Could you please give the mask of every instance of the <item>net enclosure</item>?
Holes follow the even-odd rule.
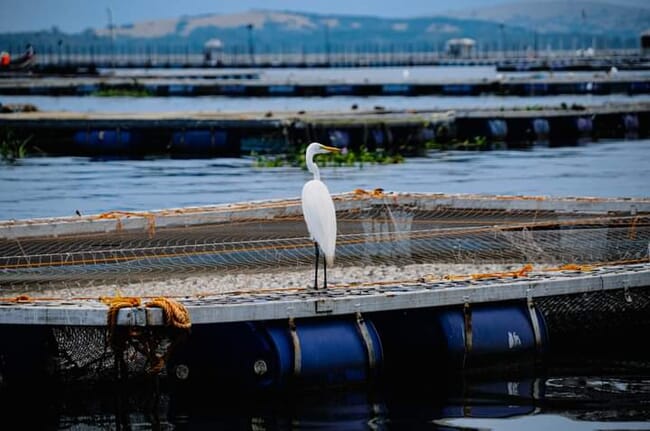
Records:
[[[139,212],[115,211],[86,216],[0,222],[0,381],[19,375],[32,377],[50,373],[67,382],[111,379],[117,376],[177,373],[184,368],[167,366],[175,349],[187,339],[190,322],[195,328],[215,317],[231,317],[237,308],[241,322],[253,315],[258,321],[281,309],[272,304],[283,300],[300,310],[300,302],[316,301],[309,314],[319,314],[319,302],[309,295],[313,280],[314,248],[307,231],[298,198]],[[586,315],[608,316],[591,320],[589,336],[613,328],[616,320],[633,334],[641,321],[648,328],[650,240],[650,199],[557,198],[534,196],[506,196],[397,193],[357,190],[334,196],[338,229],[335,265],[331,270],[331,300],[322,311],[334,315],[347,304],[376,307],[382,300],[394,310],[400,305],[399,298],[415,297],[419,306],[468,305],[469,301],[455,287],[479,291],[489,285],[498,300],[526,300],[527,287],[508,280],[530,277],[540,284],[557,277],[560,290],[529,303],[530,314],[544,316],[549,337],[587,340],[582,323]],[[118,324],[120,307],[142,310],[147,307],[161,307],[164,324],[151,324],[150,314],[121,314],[132,324]],[[574,276],[583,293],[574,294],[570,282]],[[238,344],[219,346],[231,353]],[[197,354],[204,355],[206,345],[199,343]],[[639,289],[625,290],[631,279]],[[352,302],[336,300],[357,295]],[[592,275],[581,279],[582,270]],[[218,311],[201,313],[211,307]]]
[[[308,287],[313,280],[309,275],[314,259],[314,246],[309,238],[298,198],[141,212],[116,211],[80,217],[7,221],[0,223],[0,284],[5,296],[44,292],[83,296],[89,287],[124,288],[146,284],[177,286],[164,293],[183,295],[193,292],[191,285],[203,294],[255,287],[250,280],[258,278],[259,287],[267,287],[272,279],[275,287]],[[390,277],[420,279],[453,272],[470,273],[532,265],[537,268],[571,265],[606,265],[648,261],[650,253],[650,200],[396,193],[357,190],[334,196],[338,228],[335,267],[330,269],[334,282],[346,284],[390,281]],[[298,280],[291,279],[291,274],[301,274]]]

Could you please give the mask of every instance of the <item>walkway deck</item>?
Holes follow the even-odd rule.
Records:
[[[237,292],[211,297],[179,299],[189,312],[193,325],[230,322],[259,321],[293,318],[305,318],[456,305],[517,300],[534,300],[540,297],[586,293],[614,290],[644,289],[650,289],[650,263],[600,268],[587,271],[571,270],[558,273],[540,272],[521,278],[474,280],[470,277],[456,281],[442,280],[438,282],[368,286],[353,286],[323,290],[300,289],[251,292]],[[91,326],[107,326],[108,307],[99,300],[62,300],[58,301],[40,300],[18,302],[0,301],[0,324]],[[163,312],[158,308],[134,307],[120,309],[116,324],[131,326],[164,326]]]

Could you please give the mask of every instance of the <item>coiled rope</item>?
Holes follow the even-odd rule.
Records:
[[[180,331],[173,331],[172,341],[167,347],[165,353],[159,354],[155,344],[153,333],[147,328],[130,327],[124,332],[117,333],[117,317],[120,309],[125,308],[139,307],[143,304],[141,299],[137,297],[126,297],[119,295],[112,297],[101,297],[100,301],[109,306],[107,314],[107,322],[109,334],[109,342],[112,347],[116,357],[116,364],[119,376],[121,369],[126,369],[124,361],[124,352],[126,351],[127,343],[131,343],[134,348],[142,353],[148,360],[150,373],[157,374],[163,370],[172,350],[189,331],[191,324],[190,316],[186,308],[177,301],[169,298],[161,297],[154,298],[145,304],[146,307],[157,307],[162,309],[164,325],[169,328]]]
[[[163,297],[157,297],[144,304],[148,307],[160,307],[163,311],[163,318],[166,326],[172,326],[179,329],[190,329],[191,325],[191,321],[190,316],[186,308],[181,304],[179,302],[169,298]]]

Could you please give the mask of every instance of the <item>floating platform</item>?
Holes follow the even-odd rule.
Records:
[[[397,82],[374,82],[306,80],[291,80],[275,81],[263,78],[257,79],[244,79],[192,77],[184,78],[146,77],[78,77],[8,78],[0,80],[0,95],[42,95],[47,96],[90,95],[113,91],[136,92],[158,97],[169,96],[290,97],[362,96],[475,96],[489,94],[505,96],[533,96],[589,94],[650,94],[650,79],[645,76],[610,76],[603,73],[586,78],[580,77],[509,78],[481,79],[463,81],[451,80],[440,82],[432,82],[421,80],[405,80]]]
[[[313,287],[313,248],[302,219],[299,199],[289,199],[143,212],[116,212],[78,217],[5,221],[0,224],[0,337],[0,374],[4,381],[50,377],[67,381],[125,378],[146,375],[162,376],[177,382],[220,382],[231,390],[277,390],[293,385],[333,385],[365,383],[391,373],[474,367],[501,361],[542,360],[549,351],[599,343],[638,344],[637,334],[650,328],[650,199],[613,199],[392,193],[358,190],[334,196],[339,230],[337,238],[337,267],[373,269],[364,280],[355,271],[331,281],[327,289]],[[273,274],[285,275],[285,285],[278,288],[252,288],[252,281],[257,275],[268,282]],[[464,273],[433,275],[426,265],[465,264]],[[471,271],[485,263],[510,265],[510,269],[487,272]],[[289,274],[299,269],[297,282],[289,285]],[[406,276],[405,267],[416,268],[415,276]],[[395,266],[388,278],[377,275]],[[155,291],[164,284],[166,293]]]
[[[328,289],[298,289],[234,292],[196,298],[178,298],[179,302],[188,310],[193,325],[313,318],[328,316],[344,316],[382,312],[515,301],[533,301],[546,297],[620,291],[622,296],[632,289],[650,289],[650,263],[592,268],[586,271],[578,267],[548,271],[540,271],[518,276],[513,272],[504,278],[497,274],[477,278],[470,275],[458,275],[456,280],[441,280],[434,282],[399,283],[343,287],[339,286]],[[74,298],[57,300],[19,297],[15,300],[0,299],[0,325],[108,326],[108,307],[100,298],[79,300]],[[114,324],[121,326],[147,327],[168,325],[162,309],[143,306],[120,308]]]
[[[132,156],[158,154],[212,156],[238,156],[255,154],[281,154],[315,141],[338,147],[377,149],[417,154],[429,145],[467,142],[471,147],[483,138],[485,143],[502,142],[524,145],[531,142],[568,143],[582,139],[643,138],[650,136],[650,103],[631,103],[596,106],[536,107],[529,109],[481,109],[447,111],[433,110],[389,110],[379,107],[369,111],[352,110],[344,112],[296,112],[278,111],[235,113],[135,113],[123,114],[56,112],[25,112],[0,114],[0,127],[11,129],[15,138],[29,139],[29,144],[46,153],[69,155],[113,155]]]

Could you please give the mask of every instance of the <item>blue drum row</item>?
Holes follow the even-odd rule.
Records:
[[[275,97],[279,95],[287,97],[317,97],[337,95],[380,96],[409,95],[415,96],[436,95],[474,96],[486,94],[529,96],[575,94],[648,94],[650,90],[650,82],[642,78],[638,80],[578,80],[559,81],[534,79],[526,82],[494,80],[484,80],[480,82],[440,83],[413,82],[377,83],[352,83],[348,84],[312,83],[287,84],[281,83],[210,83],[196,84],[180,81],[167,84],[82,83],[71,85],[65,82],[26,86],[6,86],[0,89],[0,94],[13,95],[43,95],[50,96],[73,95],[93,95],[102,90],[143,90],[153,96],[163,97],[172,96],[185,97],[200,96],[255,97]]]
[[[589,115],[576,112],[561,112],[556,115],[537,117],[529,115],[501,118],[460,117],[447,124],[422,124],[417,131],[411,126],[400,128],[396,126],[376,126],[368,131],[356,125],[344,126],[322,127],[312,130],[318,140],[331,146],[344,147],[359,145],[362,141],[369,149],[384,148],[399,144],[404,138],[413,144],[454,139],[461,141],[483,137],[490,141],[514,142],[562,141],[596,138],[631,138],[648,135],[648,119],[641,114],[633,113],[620,113]],[[55,152],[98,155],[171,154],[202,156],[234,156],[247,155],[253,150],[257,153],[273,153],[285,151],[288,141],[275,125],[270,125],[255,132],[227,128],[171,129],[144,128],[90,129],[73,131],[72,142],[63,142],[51,150]],[[305,132],[297,127],[287,133],[299,140]],[[447,131],[451,129],[455,130],[452,137]]]
[[[284,389],[296,384],[302,386],[335,386],[365,383],[387,376],[422,375],[484,364],[540,357],[548,344],[543,318],[532,305],[517,303],[509,304],[490,304],[434,309],[386,312],[365,316],[328,317],[277,321],[196,325],[185,346],[179,349],[168,364],[168,370],[172,378],[178,381],[198,382],[212,379],[230,387],[247,390]]]

